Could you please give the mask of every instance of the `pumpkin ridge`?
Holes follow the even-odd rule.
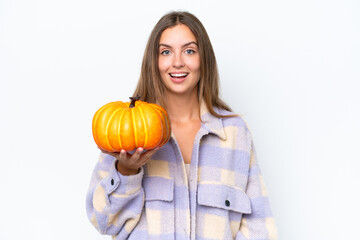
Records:
[[[169,121],[167,114],[163,112],[164,117],[165,121],[166,129],[166,137],[165,137],[163,142],[165,143],[169,140],[171,133],[171,129]]]
[[[98,145],[100,142],[100,141],[98,137],[98,129],[97,131],[98,126],[99,122],[98,124],[99,117],[104,110],[110,105],[114,105],[118,102],[112,102],[103,106],[99,109],[97,111],[95,114],[92,125],[93,135],[95,141]]]
[[[168,116],[165,109],[160,106],[155,104],[151,104],[152,108],[153,106],[162,117],[164,124],[165,122],[166,131],[165,131],[166,133],[164,137],[164,129],[163,132],[163,140],[161,142],[160,146],[164,145],[169,139],[171,134],[171,129],[169,121]]]
[[[116,109],[111,115],[108,119],[107,121],[106,130],[105,132],[107,137],[106,136],[106,140],[112,151],[114,151],[115,150],[111,144],[109,140],[109,126],[116,113],[120,110],[122,109],[120,108],[118,109]]]
[[[118,139],[120,147],[119,151],[121,151],[122,147],[123,148],[122,144],[121,135],[121,129],[122,131],[121,124],[124,113],[124,111],[122,111],[118,121],[119,126],[118,127]]]
[[[136,148],[138,148],[138,142],[137,133],[137,129],[135,119],[134,112],[134,108],[130,108],[132,120],[131,123],[132,121],[133,129],[134,139]]]
[[[165,118],[163,114],[160,109],[159,109],[155,107],[153,107],[154,111],[160,116],[162,128],[162,139],[159,144],[159,146],[163,146],[162,145],[165,139],[164,136],[164,132],[165,134],[164,128],[168,126],[164,126],[164,125],[166,121],[163,119]]]
[[[164,126],[161,124],[163,124],[162,119],[162,114],[160,115],[157,110],[155,107],[155,109],[151,106],[149,106],[158,116],[160,120],[161,126],[162,126],[161,128],[162,134],[161,134],[162,136],[160,140],[157,144],[157,146],[161,146],[159,145],[161,144],[163,140],[164,130]]]
[[[145,138],[144,142],[143,147],[145,150],[148,140],[148,134],[147,125],[145,121],[145,117],[143,111],[141,107],[139,107],[139,110],[144,127],[145,137]]]

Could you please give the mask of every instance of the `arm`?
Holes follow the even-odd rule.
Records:
[[[129,235],[138,222],[140,218],[144,204],[144,192],[141,185],[143,173],[142,167],[137,175],[124,176],[117,171],[115,166],[116,162],[116,158],[104,153],[101,153],[99,160],[93,172],[86,200],[86,208],[88,218],[98,231],[103,234],[124,236],[124,240]]]
[[[271,212],[269,201],[263,179],[256,158],[256,152],[252,141],[251,149],[250,162],[249,177],[246,190],[246,195],[250,198],[252,214],[244,214],[241,222],[239,231],[236,236],[236,240],[259,240],[257,239],[266,240],[277,240],[277,235],[276,224]]]

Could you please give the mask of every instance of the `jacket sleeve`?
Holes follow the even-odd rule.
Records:
[[[140,218],[144,204],[144,193],[142,185],[143,168],[137,175],[127,176],[121,175],[115,168],[116,159],[108,154],[101,153],[99,160],[93,172],[86,199],[86,207],[87,215],[90,221],[100,233],[110,235],[120,235],[122,239],[126,239],[138,222]]]
[[[251,206],[251,214],[243,214],[240,226],[240,230],[236,236],[236,240],[259,240],[257,239],[266,240],[277,240],[277,231],[275,221],[271,212],[269,201],[266,190],[264,182],[257,161],[256,152],[252,141],[251,144],[250,165],[249,172],[249,176],[246,191],[247,196],[250,198]]]

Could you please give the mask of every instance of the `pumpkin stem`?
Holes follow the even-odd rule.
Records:
[[[135,102],[139,100],[140,100],[140,96],[139,95],[135,97],[129,97],[131,101],[129,108],[130,106],[130,108],[134,108],[135,106]]]

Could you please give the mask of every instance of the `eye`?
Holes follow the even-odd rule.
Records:
[[[161,55],[169,55],[170,53],[170,51],[168,50],[163,50],[162,52],[161,50]]]
[[[194,54],[195,52],[195,51],[191,49],[187,49],[185,52],[188,54]]]

